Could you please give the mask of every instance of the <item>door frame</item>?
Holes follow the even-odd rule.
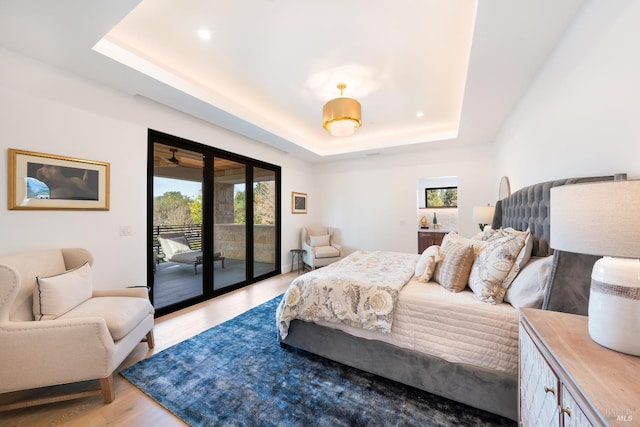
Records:
[[[150,290],[150,297],[153,304],[153,291],[155,258],[153,249],[154,161],[153,147],[155,142],[201,153],[204,161],[202,185],[202,214],[203,220],[201,235],[203,253],[212,255],[214,251],[213,216],[215,202],[213,194],[214,185],[214,169],[213,165],[215,157],[231,160],[245,165],[246,211],[245,256],[246,254],[245,280],[236,284],[215,290],[213,284],[213,269],[208,267],[211,263],[204,262],[202,266],[202,295],[173,304],[156,310],[155,317],[161,316],[235,290],[276,275],[281,274],[281,200],[281,167],[214,147],[154,130],[148,128],[147,153],[147,279]],[[274,171],[275,183],[275,267],[273,271],[254,277],[253,214],[253,171],[255,167]]]

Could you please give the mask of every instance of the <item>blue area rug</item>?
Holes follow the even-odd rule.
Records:
[[[275,321],[275,313],[280,296],[235,318],[137,363],[121,372],[123,376],[164,407],[192,426],[516,426],[513,421],[491,414],[333,362],[300,350],[281,348],[278,343]]]

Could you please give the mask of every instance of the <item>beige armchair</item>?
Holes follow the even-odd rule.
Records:
[[[93,290],[91,276],[92,254],[83,248],[43,250],[0,258],[0,394],[36,388],[99,379],[100,389],[94,392],[102,395],[105,403],[111,402],[115,397],[113,382],[114,371],[140,342],[146,340],[148,347],[153,348],[154,309],[149,301],[146,287]],[[87,390],[38,400],[13,402],[0,407],[4,410],[87,396]]]
[[[311,269],[328,265],[341,259],[342,255],[342,247],[339,243],[336,230],[332,228],[322,227],[306,227],[301,229],[301,246],[304,251],[303,258],[303,263]]]

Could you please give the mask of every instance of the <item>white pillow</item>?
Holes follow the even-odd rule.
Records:
[[[418,281],[425,282],[429,282],[434,272],[438,262],[442,261],[442,256],[440,246],[434,245],[426,249],[421,255],[416,266],[415,272],[415,276]]]
[[[310,242],[310,246],[314,247],[323,246],[329,246],[330,244],[330,237],[327,233],[327,235],[317,236],[309,236]]]
[[[416,265],[414,275],[417,277],[421,276],[424,272],[425,269],[430,261],[429,259],[431,255],[430,254],[426,249],[424,250],[420,256]]]
[[[52,320],[69,311],[91,297],[92,293],[92,281],[91,268],[88,262],[79,267],[54,276],[46,277],[36,277],[36,286],[34,287],[33,304],[33,309],[36,320]]]
[[[537,308],[541,308],[543,301],[547,283],[553,267],[553,256],[545,257],[532,257],[528,263],[518,274],[507,291],[504,300],[512,305],[516,308],[526,307]]]

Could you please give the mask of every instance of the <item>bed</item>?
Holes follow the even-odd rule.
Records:
[[[420,256],[412,254],[358,252],[335,264],[299,277],[292,282],[278,310],[277,321],[280,342],[283,347],[292,346],[468,405],[516,420],[518,416],[518,305],[529,295],[519,295],[513,290],[512,303],[491,303],[480,301],[477,289],[453,292],[434,282],[425,283],[409,272],[420,260]],[[508,292],[512,292],[516,280],[530,290],[527,281],[542,280],[536,302],[544,309],[581,314],[587,313],[591,268],[598,257],[554,251],[549,246],[549,211],[550,189],[556,186],[584,182],[614,179],[610,176],[566,179],[541,183],[524,188],[496,203],[496,211],[492,225],[493,230],[513,229],[515,234],[529,230],[519,254],[524,254],[529,246],[531,261],[523,261]],[[352,272],[360,267],[373,268],[380,264],[380,271],[389,271],[392,263],[401,274],[391,282],[385,279],[373,290],[353,279],[355,284],[348,282],[348,295],[356,288],[358,297],[347,301],[358,301],[348,308],[332,301],[332,315],[338,312],[341,317],[338,321],[323,317],[323,313],[307,308],[296,314],[292,307],[298,305],[301,282],[318,282],[317,298],[328,298],[327,293],[334,292],[331,280],[336,284],[350,280]],[[544,275],[527,273],[535,266],[545,263],[547,271]],[[368,309],[377,308],[375,317],[363,310],[363,303]],[[385,308],[390,301],[395,304],[390,312]],[[306,291],[304,298],[309,299],[312,295]],[[509,293],[500,296],[509,300]]]

